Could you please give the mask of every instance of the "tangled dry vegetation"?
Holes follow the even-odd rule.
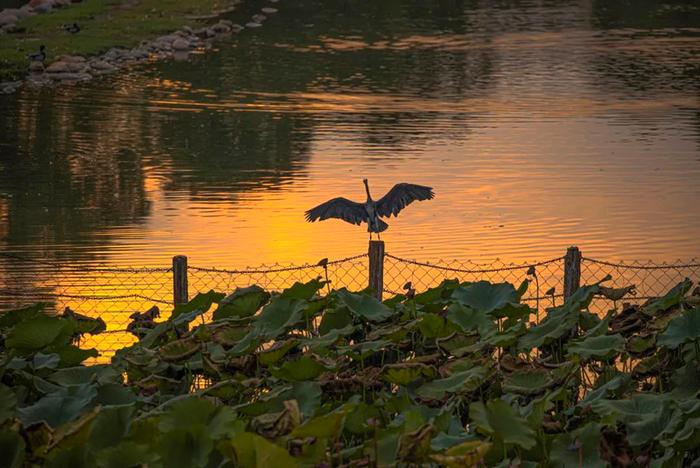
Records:
[[[166,321],[138,320],[131,330],[140,336],[139,342],[118,352],[109,365],[84,366],[79,363],[96,352],[74,346],[80,334],[104,332],[104,322],[72,313],[50,317],[41,305],[1,314],[0,452],[6,466],[243,466],[568,466],[689,466],[700,458],[700,296],[689,293],[693,283],[686,279],[660,298],[599,317],[587,310],[595,295],[612,293],[598,284],[582,287],[565,303],[549,309],[539,324],[530,321],[534,311],[520,300],[528,285],[444,282],[437,288],[380,302],[365,292],[326,291],[324,281],[296,284],[278,295],[253,286],[225,295],[210,291],[175,309]]]

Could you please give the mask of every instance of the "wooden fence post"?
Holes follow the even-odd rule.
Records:
[[[384,242],[380,240],[370,240],[368,253],[369,259],[369,288],[375,292],[375,296],[381,301],[383,297],[383,280],[384,258],[385,252],[384,247]]]
[[[581,267],[581,253],[577,246],[568,247],[564,260],[564,300],[565,300],[572,296],[580,287]]]
[[[173,275],[173,300],[174,304],[184,304],[189,301],[188,286],[188,277],[187,256],[181,255],[173,257],[172,261]]]

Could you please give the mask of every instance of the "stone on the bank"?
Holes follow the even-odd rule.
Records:
[[[262,26],[262,24],[255,22],[247,22],[245,26],[249,28],[257,28]]]
[[[42,62],[38,61],[31,61],[29,64],[29,68],[30,72],[37,73],[43,72],[44,70],[44,66]]]
[[[62,73],[69,72],[71,71],[68,62],[58,61],[52,63],[46,68],[46,72],[51,73]]]
[[[100,72],[108,72],[116,70],[116,68],[112,65],[102,60],[96,60],[90,63],[91,68]]]
[[[93,77],[87,73],[80,73],[63,72],[59,73],[54,73],[48,76],[55,80],[68,81],[85,81],[90,79]]]
[[[219,34],[227,33],[231,31],[231,27],[228,25],[221,22],[217,23],[210,27],[213,31]]]
[[[187,40],[180,38],[178,38],[172,42],[172,48],[175,50],[182,51],[189,50],[190,46],[190,44]]]
[[[252,16],[253,21],[258,23],[262,22],[268,18],[264,15],[260,14],[256,14]]]
[[[264,7],[260,10],[264,13],[269,14],[273,14],[278,12],[279,11],[275,8],[269,7]]]
[[[22,82],[20,81],[14,81],[10,82],[1,82],[0,85],[0,93],[5,94],[11,94],[13,93],[21,86]]]
[[[15,15],[10,13],[1,12],[3,13],[0,13],[0,26],[5,26],[12,25],[17,22],[19,18]]]
[[[243,26],[239,24],[232,24],[231,27],[233,32],[238,33],[244,29],[244,26]]]

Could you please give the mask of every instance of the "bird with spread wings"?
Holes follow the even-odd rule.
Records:
[[[414,201],[428,200],[434,198],[434,193],[431,187],[406,183],[396,184],[388,193],[378,200],[373,200],[370,193],[367,179],[363,179],[368,199],[363,203],[355,202],[343,197],[338,197],[330,200],[305,212],[306,220],[310,222],[332,218],[340,219],[352,224],[359,225],[363,222],[367,223],[371,240],[373,232],[378,235],[388,228],[388,224],[379,218],[397,216],[400,211]]]

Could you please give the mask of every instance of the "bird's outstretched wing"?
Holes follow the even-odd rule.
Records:
[[[366,210],[363,204],[351,201],[343,197],[339,197],[328,201],[316,207],[309,210],[304,214],[307,221],[312,222],[319,220],[324,220],[330,218],[337,218],[352,224],[360,225],[362,221],[367,222],[367,215]]]
[[[431,187],[424,186],[406,183],[398,183],[383,197],[377,201],[376,208],[377,214],[382,217],[389,217],[392,215],[397,216],[401,210],[414,201],[420,201],[434,198],[434,194]]]

